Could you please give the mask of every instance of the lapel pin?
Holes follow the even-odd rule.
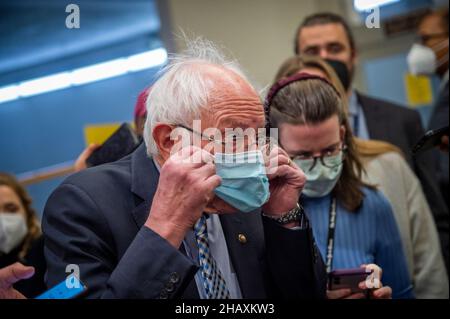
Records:
[[[247,239],[245,235],[243,234],[239,234],[238,237],[239,242],[242,244],[243,244],[247,243]]]

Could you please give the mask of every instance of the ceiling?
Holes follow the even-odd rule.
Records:
[[[52,0],[36,0],[6,1],[0,0],[0,78],[7,76],[9,82],[12,74],[20,78],[24,76],[26,70],[38,68],[42,74],[42,68],[57,61],[67,61],[75,57],[97,52],[95,59],[102,59],[100,52],[106,48],[119,46],[125,43],[130,44],[128,50],[142,51],[142,45],[133,45],[133,41],[145,39],[145,46],[152,47],[151,40],[158,37],[160,23],[155,2],[151,0],[78,0],[74,2],[80,7],[80,29],[68,29],[65,25],[66,17],[70,14],[65,12],[66,6],[74,1]]]

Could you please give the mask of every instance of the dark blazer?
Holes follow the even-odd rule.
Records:
[[[369,133],[371,139],[386,141],[400,148],[403,152],[407,161],[415,172],[420,181],[424,192],[431,209],[439,234],[443,255],[448,265],[449,248],[449,224],[450,218],[447,206],[440,191],[437,174],[438,163],[435,156],[430,152],[426,152],[418,156],[413,156],[412,151],[413,147],[420,139],[425,134],[419,113],[416,111],[385,101],[370,97],[357,93],[358,100],[363,110],[365,117]]]
[[[434,106],[432,115],[430,119],[429,128],[434,130],[442,128],[449,125],[449,81],[447,80],[445,84],[444,82],[441,90],[440,90],[435,106]]]
[[[45,251],[48,267],[46,282],[50,288],[66,278],[65,268],[69,264],[77,264],[80,268],[81,281],[89,287],[88,298],[199,298],[194,278],[198,268],[186,255],[182,248],[178,250],[174,248],[164,239],[144,225],[147,218],[158,183],[159,173],[152,160],[146,155],[145,145],[141,145],[136,151],[119,161],[85,170],[68,178],[51,195],[46,205],[43,218],[43,230],[45,238]],[[265,218],[259,212],[239,213],[220,217],[230,256],[244,298],[325,298],[326,278],[324,264],[314,243],[311,230],[288,230]],[[245,234],[247,241],[244,245],[238,239],[239,234]]]
[[[434,130],[449,126],[449,81],[447,80],[440,91],[430,119],[429,128],[430,130]],[[441,193],[446,201],[447,209],[449,205],[449,155],[439,151],[435,151],[431,153],[435,156],[438,166],[437,170]],[[449,261],[447,257],[446,261],[447,265],[447,270],[449,270]],[[449,249],[448,243],[447,241],[447,247],[445,248],[448,254]]]

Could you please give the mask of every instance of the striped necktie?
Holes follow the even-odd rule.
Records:
[[[195,237],[197,242],[199,253],[199,262],[205,291],[208,299],[229,299],[230,295],[224,278],[217,265],[215,260],[211,254],[209,247],[208,237],[206,223],[206,217],[203,215],[197,222],[194,227]]]

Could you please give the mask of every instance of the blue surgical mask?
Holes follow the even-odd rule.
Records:
[[[251,212],[263,206],[267,201],[270,195],[269,188],[269,182],[266,173],[263,157],[261,151],[253,151],[249,152],[228,154],[216,153],[215,156],[216,174],[222,178],[222,183],[219,187],[215,189],[215,194],[224,201],[238,210],[242,212]]]
[[[340,154],[327,158],[327,163],[329,163],[330,167],[325,166],[319,159],[311,171],[311,167],[314,161],[313,159],[301,160],[295,160],[295,163],[304,171],[307,180],[302,193],[308,197],[315,198],[323,197],[331,193],[338,181],[341,175],[343,167],[343,153],[341,152]]]

